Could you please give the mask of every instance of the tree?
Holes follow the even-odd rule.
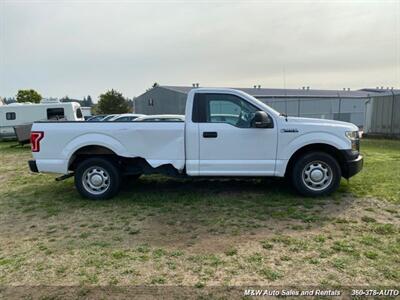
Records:
[[[71,102],[70,97],[69,99],[68,95],[65,96],[60,99],[61,102]]]
[[[96,115],[100,114],[98,110],[98,104],[94,104],[91,108],[91,113],[92,115]]]
[[[4,103],[7,104],[15,103],[16,102],[15,98],[8,97],[10,98],[6,99],[8,98],[4,98]]]
[[[88,100],[86,100],[87,102],[87,106],[91,106],[89,107],[93,106],[93,102],[91,97],[89,94],[86,99]]]
[[[86,99],[84,105],[85,103],[85,107],[86,106],[92,107],[93,105],[92,96],[91,98],[89,94]]]
[[[17,102],[22,103],[27,102],[38,103],[41,101],[42,97],[39,93],[32,89],[28,89],[30,90],[19,90],[16,96],[16,98]]]
[[[97,109],[97,113],[102,114],[118,114],[125,113],[129,112],[129,108],[128,103],[121,93],[112,89],[112,90],[108,91],[105,93],[100,95],[98,104],[96,108]]]

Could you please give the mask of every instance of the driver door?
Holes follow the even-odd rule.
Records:
[[[277,134],[276,125],[271,128],[256,128],[252,127],[255,112],[261,110],[246,100],[235,95],[227,94],[201,94],[201,104],[203,107],[204,120],[199,123],[199,175],[211,176],[213,175],[224,176],[241,176],[274,175],[277,143]]]

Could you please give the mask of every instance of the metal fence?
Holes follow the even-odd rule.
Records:
[[[391,93],[386,95],[372,97],[367,106],[367,116],[366,133],[370,135],[378,135],[382,136],[400,138],[400,94]]]
[[[294,97],[288,98],[272,98],[264,97],[259,99],[279,112],[285,113],[290,116],[327,119],[344,121],[346,122],[350,122],[356,125],[361,129],[363,129],[365,122],[365,107],[370,98],[367,97],[360,97],[346,98],[338,97],[334,98],[328,97],[306,97],[298,98]]]

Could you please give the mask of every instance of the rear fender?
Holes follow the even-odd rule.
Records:
[[[86,146],[101,146],[109,149],[119,156],[125,157],[129,157],[129,154],[125,147],[116,139],[110,136],[102,134],[96,134],[85,134],[78,137],[69,142],[63,150],[62,153],[65,158],[70,162],[71,158],[76,151]]]

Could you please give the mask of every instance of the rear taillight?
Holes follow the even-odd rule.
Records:
[[[31,134],[31,146],[32,152],[39,152],[40,150],[40,142],[43,138],[44,136],[44,132],[40,131],[32,131]]]

